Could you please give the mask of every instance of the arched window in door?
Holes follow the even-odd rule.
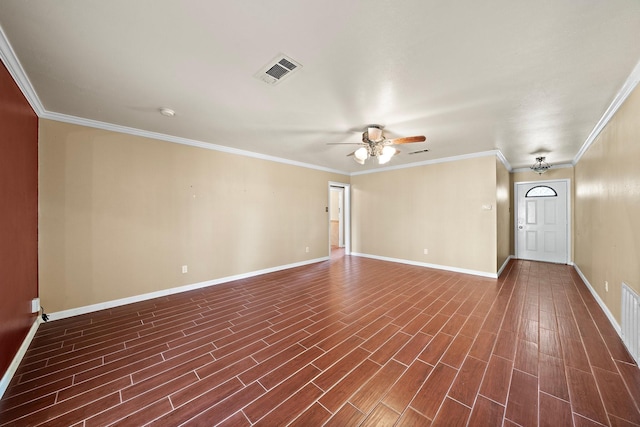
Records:
[[[527,191],[525,198],[534,197],[557,197],[557,193],[553,188],[546,186],[536,186]]]

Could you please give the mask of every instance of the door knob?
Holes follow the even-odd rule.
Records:
[[[523,229],[523,226],[521,225],[517,227],[520,229]]]

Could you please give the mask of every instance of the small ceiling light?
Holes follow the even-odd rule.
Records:
[[[535,172],[541,175],[551,168],[552,165],[549,164],[545,161],[546,157],[542,156],[540,157],[536,157],[536,161],[530,168]]]
[[[382,150],[382,155],[390,158],[394,155],[396,154],[396,149],[390,146],[384,146]]]
[[[383,164],[385,164],[389,162],[391,158],[391,156],[380,155],[379,157],[378,155],[378,163],[382,165]]]
[[[353,157],[356,162],[360,164],[364,164],[366,160],[370,157],[374,157],[378,159],[378,164],[385,164],[389,162],[393,156],[399,152],[399,151],[390,146],[383,146],[380,144],[372,144],[365,146],[361,147],[353,153]]]
[[[355,159],[359,160],[363,162],[370,156],[366,147],[362,147],[355,151],[354,155]]]
[[[175,111],[171,109],[164,107],[159,110],[162,115],[167,117],[171,117],[175,116]]]
[[[390,146],[384,146],[381,151],[380,155],[378,156],[378,160],[379,164],[385,164],[389,162],[392,156],[396,154],[396,150]]]

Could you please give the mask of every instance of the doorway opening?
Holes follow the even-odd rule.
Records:
[[[332,256],[346,255],[350,255],[350,184],[334,182],[329,182],[328,207],[329,254]]]

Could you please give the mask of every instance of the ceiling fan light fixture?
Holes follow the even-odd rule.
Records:
[[[361,161],[363,162],[360,164],[364,164],[364,161],[370,156],[366,147],[362,147],[360,148],[354,152],[354,158]]]
[[[383,135],[383,127],[375,124],[370,124],[362,133],[362,143],[345,143],[359,145],[361,147],[346,156],[353,156],[354,161],[363,166],[368,158],[376,158],[379,165],[387,164],[393,156],[401,152],[394,147],[398,144],[403,144],[423,142],[427,139],[423,136],[416,136],[388,139]],[[327,143],[330,144],[342,144],[340,143]]]
[[[391,158],[391,156],[390,156],[380,155],[382,156],[378,156],[378,163],[382,165],[383,164],[385,164],[389,162]]]
[[[394,155],[396,154],[396,149],[390,146],[384,146],[382,149],[382,156],[386,156],[390,158]]]
[[[548,171],[551,167],[552,165],[549,164],[545,161],[547,157],[541,156],[540,157],[536,157],[536,161],[530,168],[535,172],[541,175]]]
[[[396,149],[390,146],[384,146],[380,151],[377,157],[378,157],[378,163],[380,164],[384,164],[388,163],[393,156],[397,153]]]

